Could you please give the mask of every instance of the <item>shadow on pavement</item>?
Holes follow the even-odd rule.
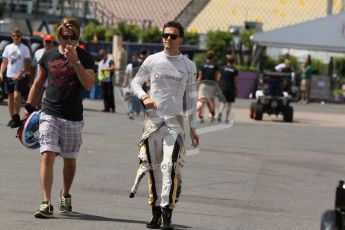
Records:
[[[60,216],[55,216],[55,218],[60,219],[75,219],[79,220],[98,221],[104,221],[117,222],[132,223],[143,224],[147,223],[145,221],[131,220],[127,219],[123,219],[107,217],[99,216],[90,214],[86,214],[77,212],[70,212],[72,213],[64,214],[60,214]]]
[[[70,212],[72,213],[64,214],[60,214],[60,216],[55,216],[56,219],[75,219],[79,220],[98,221],[104,221],[117,222],[128,223],[141,224],[145,225],[147,221],[131,220],[127,219],[123,219],[107,217],[99,216],[95,215],[87,214],[76,212]],[[178,225],[173,224],[174,229],[177,230],[183,230],[191,228],[190,226]]]

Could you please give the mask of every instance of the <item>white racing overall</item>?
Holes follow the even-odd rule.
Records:
[[[168,208],[173,209],[175,205],[177,189],[181,179],[180,170],[182,158],[185,153],[184,142],[184,129],[187,124],[184,124],[184,117],[188,116],[188,128],[193,127],[196,113],[196,108],[197,96],[195,79],[196,75],[196,68],[194,63],[182,55],[173,56],[169,56],[162,51],[148,57],[140,68],[137,74],[131,83],[131,87],[136,95],[140,98],[147,93],[141,88],[145,81],[150,81],[151,86],[149,95],[156,103],[157,109],[147,111],[141,141],[139,145],[139,157],[140,163],[139,167],[145,167],[145,171],[149,171],[149,204],[153,206],[170,207]]]

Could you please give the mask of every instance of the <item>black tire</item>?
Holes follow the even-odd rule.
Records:
[[[336,217],[337,215],[335,210],[328,210],[324,212],[321,218],[321,230],[338,230],[337,224],[336,221]]]
[[[289,106],[288,106],[284,109],[283,114],[284,123],[285,122],[293,122],[293,107]]]
[[[254,119],[257,120],[262,120],[263,116],[263,105],[259,104],[256,104],[255,107],[255,112]]]

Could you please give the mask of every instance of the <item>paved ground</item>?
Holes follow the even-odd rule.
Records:
[[[345,123],[345,105],[321,104],[295,105],[295,122],[291,124],[281,122],[282,118],[264,116],[264,121],[260,122],[253,121],[248,118],[248,108],[251,100],[238,100],[234,107],[234,125],[228,129],[224,124],[211,124],[207,121],[205,126],[199,128],[201,140],[200,153],[187,157],[184,172],[184,187],[181,201],[174,212],[173,219],[176,229],[217,230],[225,229],[288,230],[310,230],[319,229],[321,212],[333,207],[335,188],[338,180],[345,177],[344,131]],[[83,131],[84,142],[78,164],[77,175],[72,189],[74,214],[63,216],[55,212],[55,218],[51,220],[39,220],[32,217],[41,200],[38,177],[40,157],[38,152],[25,149],[15,137],[15,131],[6,127],[8,117],[6,105],[0,106],[0,157],[0,229],[91,229],[100,229],[133,230],[146,229],[144,224],[150,215],[150,209],[147,204],[147,184],[143,182],[135,199],[129,199],[128,195],[135,174],[137,145],[140,135],[142,117],[130,122],[127,118],[124,105],[117,96],[117,114],[97,112],[102,108],[102,101],[85,100],[85,127]],[[61,160],[57,159],[54,170],[55,176],[53,188],[53,205],[58,210],[58,198],[61,181]]]

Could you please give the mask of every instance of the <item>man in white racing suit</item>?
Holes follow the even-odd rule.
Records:
[[[173,229],[171,223],[172,211],[175,205],[178,182],[178,178],[177,174],[180,174],[181,159],[185,153],[184,138],[184,128],[188,125],[190,129],[191,142],[193,147],[199,146],[199,138],[194,127],[194,123],[196,112],[197,99],[195,78],[196,76],[196,68],[194,63],[180,53],[180,46],[183,42],[184,30],[182,26],[177,22],[167,22],[163,27],[162,39],[164,47],[164,51],[149,56],[143,63],[135,77],[131,83],[131,87],[136,96],[142,100],[147,110],[142,137],[140,144],[139,158],[141,163],[140,167],[147,167],[149,172],[149,203],[152,207],[152,220],[146,224],[146,228],[159,228],[162,223],[162,229]],[[151,86],[149,95],[141,88],[146,80],[150,81]],[[184,123],[184,117],[187,113],[188,121]]]

